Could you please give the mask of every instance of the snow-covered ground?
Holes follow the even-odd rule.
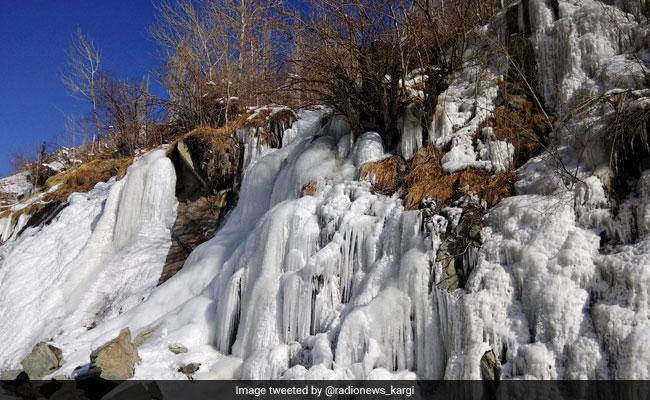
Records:
[[[249,145],[239,201],[213,239],[193,250],[183,269],[159,287],[154,288],[170,244],[170,229],[175,219],[174,168],[161,149],[146,154],[133,164],[123,180],[99,185],[88,194],[73,194],[69,205],[48,227],[29,229],[0,248],[0,369],[14,368],[35,343],[47,338],[62,349],[66,364],[52,375],[83,373],[91,352],[128,326],[134,335],[151,329],[152,334],[139,348],[141,363],[135,369],[135,379],[184,379],[178,368],[189,363],[200,363],[195,379],[233,378],[254,379],[388,378],[481,379],[480,359],[489,349],[495,352],[505,378],[580,379],[591,378],[650,379],[650,176],[647,171],[638,182],[636,194],[621,204],[616,218],[606,194],[603,156],[596,154],[601,140],[588,153],[577,150],[580,121],[567,118],[555,128],[562,137],[558,151],[580,180],[568,184],[547,152],[535,157],[517,172],[516,195],[499,202],[485,217],[476,264],[465,287],[449,293],[435,286],[443,276],[436,255],[443,231],[459,222],[454,213],[430,216],[428,232],[422,232],[422,213],[404,210],[401,199],[372,193],[368,182],[358,180],[360,165],[386,157],[380,135],[368,131],[351,146],[347,123],[337,116],[321,128],[322,110],[303,110],[290,130],[284,133],[283,148],[269,149],[240,132]],[[574,95],[588,89],[599,95],[619,88],[635,90],[640,58],[647,54],[648,41],[622,12],[594,1],[560,1],[560,19],[545,1],[530,0],[530,16],[545,101],[558,116],[566,111]],[[451,144],[441,163],[448,172],[472,166],[501,171],[512,163],[512,145],[504,141],[474,142],[479,126],[494,108],[499,70],[489,71],[483,87],[474,88],[476,70],[472,65],[455,75],[438,108],[429,139],[441,148]],[[422,133],[405,117],[401,150],[408,159],[422,144]],[[601,251],[601,231],[625,239],[607,252]],[[630,221],[637,221],[640,237],[634,243],[630,238]],[[620,28],[636,39],[628,46],[619,39]],[[315,182],[315,194],[302,196],[303,187]],[[479,105],[473,111],[463,104],[469,96]],[[175,346],[185,346],[189,351],[178,355],[169,350]]]
[[[33,345],[42,340],[62,336],[73,337],[106,319],[116,316],[142,301],[157,283],[171,242],[170,231],[176,216],[175,181],[174,169],[164,150],[157,150],[136,161],[130,169],[126,178],[118,182],[99,183],[90,193],[70,195],[69,204],[52,223],[42,228],[28,228],[19,237],[4,244],[0,249],[0,312],[1,318],[0,340],[7,344],[0,351],[0,369],[16,366]]]
[[[5,178],[0,179],[0,195],[4,196],[8,198],[8,200],[15,200],[15,198],[23,196],[27,196],[31,193],[33,186],[28,179],[28,173],[25,172],[12,175]]]

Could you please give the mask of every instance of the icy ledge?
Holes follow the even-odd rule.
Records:
[[[129,169],[125,179],[100,184],[87,194],[72,194],[68,205],[52,223],[40,229],[30,228],[17,238],[0,246],[0,326],[0,340],[4,344],[0,350],[0,369],[16,368],[21,360],[38,341],[51,338],[57,341],[72,341],[89,328],[128,310],[145,299],[156,285],[171,242],[170,229],[176,217],[175,176],[173,165],[162,149],[151,152],[137,160]]]

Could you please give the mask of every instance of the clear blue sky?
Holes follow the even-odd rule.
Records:
[[[97,47],[102,50],[104,69],[114,71],[117,78],[140,78],[154,69],[156,45],[148,38],[146,29],[154,20],[154,8],[150,0],[0,0],[0,177],[10,173],[8,162],[11,151],[19,148],[30,150],[43,141],[52,142],[63,135],[63,113],[83,115],[89,110],[85,102],[69,97],[59,78],[65,66],[66,54],[72,34],[78,26],[93,39]],[[165,92],[156,82],[152,74],[152,92],[162,96]]]

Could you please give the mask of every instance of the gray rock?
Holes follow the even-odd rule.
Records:
[[[137,347],[131,341],[131,335],[129,329],[125,328],[120,331],[119,336],[108,342],[92,352],[90,356],[90,361],[89,376],[109,380],[125,380],[133,377],[135,364],[140,362],[138,354]]]
[[[188,349],[186,347],[182,346],[169,346],[169,349],[172,353],[177,354],[187,353],[188,351]]]
[[[8,381],[11,380],[15,380],[18,376],[23,370],[18,369],[16,370],[9,370],[1,371],[0,374],[0,380]]]
[[[61,350],[54,346],[46,344],[48,343],[44,341],[34,346],[31,353],[26,356],[21,362],[21,364],[28,375],[31,379],[36,380],[40,379],[61,367],[62,355]]]
[[[178,371],[183,373],[184,374],[191,380],[193,379],[193,374],[197,371],[198,371],[201,364],[197,363],[192,363],[187,365],[186,365],[178,369]]]
[[[480,233],[483,227],[480,216],[474,210],[465,210],[459,223],[449,234],[445,235],[444,240],[439,247],[436,256],[436,260],[442,265],[442,274],[439,282],[437,286],[442,290],[453,291],[459,288],[463,288],[478,259],[478,250],[481,246],[480,239]]]

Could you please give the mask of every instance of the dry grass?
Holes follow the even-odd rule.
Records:
[[[63,200],[70,194],[74,192],[86,192],[92,189],[98,182],[105,182],[114,176],[119,180],[126,174],[127,168],[133,163],[133,158],[127,157],[125,158],[98,158],[88,162],[83,163],[71,169],[58,174],[48,179],[45,183],[46,191],[58,185],[55,191],[49,193],[44,196],[44,201]]]
[[[289,127],[289,121],[296,121],[298,117],[295,112],[287,108],[278,111],[272,115],[273,108],[263,108],[265,109],[249,111],[241,114],[226,125],[218,128],[204,126],[196,129],[179,137],[171,144],[167,150],[168,157],[180,141],[190,137],[197,137],[201,135],[206,135],[212,138],[227,137],[232,137],[238,129],[256,129],[258,135],[263,137],[268,146],[272,146],[280,138],[274,138],[274,134],[271,130],[271,125],[274,123]]]
[[[273,108],[264,108],[255,112],[254,110],[243,115],[244,119],[243,127],[250,128],[262,127],[269,124],[271,122],[279,122],[293,120],[293,121],[297,120],[297,116],[295,112],[287,108],[283,108],[272,114],[274,110]],[[255,113],[256,113],[254,117],[248,118]]]
[[[241,117],[228,125],[220,128],[200,127],[179,137],[170,144],[166,151],[166,155],[169,157],[176,148],[179,142],[187,139],[191,137],[197,138],[200,140],[207,139],[211,142],[220,142],[224,139],[232,137],[237,128],[241,128]]]
[[[392,156],[379,161],[366,163],[361,166],[360,171],[360,178],[369,180],[373,183],[372,190],[385,195],[392,195],[402,186],[403,180],[403,173],[405,169],[405,162],[401,156]]]
[[[291,123],[299,118],[295,112],[287,108],[280,109],[273,114],[274,108],[265,108],[260,110],[250,112],[242,116],[243,121],[241,127],[246,128],[255,129],[258,135],[262,137],[265,141],[267,146],[276,148],[281,146],[281,138],[277,136],[273,128],[273,125],[283,126],[285,129],[290,127]],[[254,116],[250,118],[253,114]]]
[[[404,204],[406,209],[413,210],[420,208],[423,199],[428,198],[435,200],[438,207],[442,208],[461,196],[473,193],[487,203],[488,208],[493,206],[505,197],[512,195],[515,176],[514,169],[495,175],[482,169],[470,168],[450,174],[445,173],[440,164],[440,154],[434,146],[429,146],[417,152],[412,160],[410,170],[405,179],[405,189]]]
[[[631,171],[625,171],[629,164],[638,164],[642,158],[648,157],[650,153],[649,137],[650,133],[650,107],[646,106],[641,106],[631,107],[627,105],[625,96],[620,96],[623,98],[618,99],[614,102],[615,110],[608,124],[605,135],[605,139],[609,145],[610,157],[610,164],[615,171],[620,174]]]
[[[472,193],[476,193],[481,200],[486,202],[488,208],[491,208],[504,198],[508,197],[513,195],[513,191],[515,179],[515,171],[511,169],[501,173],[494,175],[482,169],[470,168],[459,172],[458,173],[457,189],[461,194]]]
[[[500,81],[499,86],[499,105],[491,117],[481,125],[479,131],[485,127],[493,127],[494,139],[507,140],[515,146],[514,165],[516,169],[544,149],[540,138],[547,136],[552,129],[549,123],[547,115],[536,107],[527,90],[520,84],[511,82],[508,77],[508,81]]]
[[[17,211],[12,214],[11,209],[7,209],[0,213],[0,218],[10,216],[11,214],[13,220],[17,220],[21,215],[35,215],[45,208],[49,204],[55,202],[65,202],[70,194],[77,192],[81,193],[91,191],[97,183],[107,181],[114,176],[119,180],[126,174],[126,171],[133,161],[133,158],[121,158],[115,159],[106,154],[101,154],[96,156],[93,160],[86,162],[51,177],[45,183],[45,187],[43,191],[36,193],[30,198],[23,201],[26,202],[32,200],[30,204]],[[42,196],[39,200],[33,201],[34,196]],[[57,186],[55,190],[47,192],[55,186]]]
[[[448,175],[446,177],[440,164],[440,153],[434,146],[430,145],[417,152],[411,160],[410,169],[405,180],[405,195],[404,199],[405,207],[410,210],[419,209],[422,199],[429,198],[434,200],[438,203],[447,202],[453,195],[453,185],[456,179]]]
[[[312,196],[316,193],[317,189],[317,181],[313,180],[308,183],[308,184],[304,186],[301,192],[301,197],[304,196]]]

